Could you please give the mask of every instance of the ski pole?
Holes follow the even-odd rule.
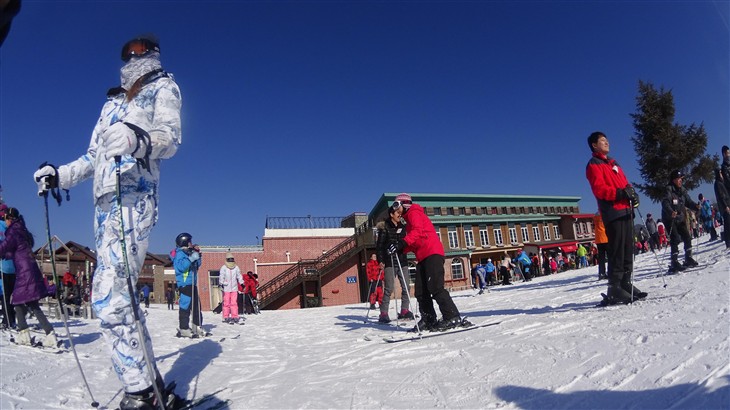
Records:
[[[378,277],[375,283],[375,287],[371,288],[372,292],[369,293],[368,298],[368,302],[370,302],[370,294],[375,294],[377,300],[377,289],[378,285],[380,282],[380,275],[378,275]],[[369,313],[374,303],[370,303],[368,310],[366,314],[366,318],[364,320],[365,323],[367,323],[369,319]]]
[[[393,284],[391,290],[391,295],[393,296],[388,296],[392,298],[393,298],[395,303],[396,321],[396,327],[400,327],[399,311],[398,306],[398,298],[395,298],[395,276],[396,278],[395,269],[394,257],[391,253],[390,258],[391,256],[391,267],[393,271]],[[402,288],[403,284],[401,281],[401,286]],[[384,274],[385,276],[385,271]]]
[[[636,207],[637,212],[639,213],[640,219],[642,221],[642,225],[648,232],[648,229],[644,221],[644,218],[639,208],[640,207]],[[658,266],[661,271],[662,267],[662,266],[658,256],[655,250],[652,247],[652,252],[654,255]],[[663,273],[661,276],[663,283],[663,287],[666,288],[667,286],[666,282],[664,278],[664,277]]]
[[[52,238],[51,236],[48,203],[48,190],[43,190],[40,194],[44,199],[45,223],[50,256],[53,278],[56,285],[56,295],[57,303],[64,326],[68,336],[69,344],[73,353],[79,371],[81,375],[88,393],[92,400],[91,406],[95,408],[99,406],[99,404],[94,398],[82,367],[80,363],[66,317],[66,311],[61,300],[59,293],[59,282],[56,269],[55,260],[55,255],[53,251]]]
[[[408,285],[407,294],[409,302],[409,306],[413,305],[411,299],[410,295],[410,291],[408,283],[405,279],[404,273],[398,256],[396,255],[395,259],[397,263],[402,281],[401,283],[406,285],[407,287]],[[416,329],[420,337],[421,333],[420,328],[417,321],[416,322]],[[415,321],[415,317],[414,315],[414,319]]]
[[[7,291],[4,280],[4,272],[2,269],[1,262],[0,264],[0,281],[2,284],[3,292],[2,299],[4,316],[4,320],[7,324],[7,327],[9,331],[11,331],[10,324],[10,320],[9,316],[8,305],[6,299],[6,293]]]
[[[158,404],[161,410],[165,410],[165,404],[163,400],[162,394],[157,386],[155,369],[148,353],[146,340],[139,314],[139,307],[134,290],[134,286],[132,282],[126,248],[126,242],[122,204],[121,191],[121,156],[115,156],[116,170],[116,200],[119,213],[120,227],[120,243],[122,252],[128,291],[135,321],[144,358]]]

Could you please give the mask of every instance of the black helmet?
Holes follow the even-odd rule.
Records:
[[[670,173],[670,181],[672,181],[677,178],[683,178],[684,176],[683,172],[680,170],[675,170]]]
[[[175,242],[177,247],[186,247],[190,245],[192,239],[192,235],[188,233],[184,232],[182,233],[181,233],[176,237]]]

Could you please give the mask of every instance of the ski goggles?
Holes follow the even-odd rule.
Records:
[[[122,49],[121,57],[122,61],[127,62],[131,59],[132,56],[142,56],[146,54],[151,51],[155,51],[160,52],[159,45],[152,41],[148,39],[139,38],[131,40],[124,45]]]
[[[404,209],[408,207],[412,204],[412,201],[407,201],[395,200],[391,206],[392,211],[393,210],[396,210],[402,206],[404,207]]]

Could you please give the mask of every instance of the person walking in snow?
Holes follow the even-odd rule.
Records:
[[[522,274],[523,278],[523,282],[528,282],[532,280],[531,272],[530,271],[532,262],[528,255],[521,249],[517,250],[515,261],[519,264]]]
[[[390,254],[413,252],[418,262],[416,269],[415,295],[418,302],[421,318],[416,327],[411,331],[424,330],[435,330],[442,331],[461,326],[467,326],[472,325],[467,321],[462,319],[459,312],[450,295],[444,286],[444,253],[443,246],[430,219],[426,215],[424,210],[419,204],[413,203],[410,195],[403,193],[396,197],[392,207],[400,209],[402,216],[406,223],[406,236],[395,244],[390,245],[389,250]],[[443,317],[441,321],[437,321],[437,317],[433,304],[434,299],[438,305]]]
[[[149,287],[146,283],[142,288],[141,290],[142,298],[144,302],[145,306],[145,308],[149,308],[150,298],[150,289]]]
[[[178,333],[179,337],[186,337],[190,338],[204,336],[205,332],[199,327],[202,325],[202,317],[198,292],[198,270],[202,262],[202,257],[199,246],[192,243],[192,235],[183,231],[175,239],[176,247],[170,254],[175,271],[177,287],[180,294],[179,305],[179,322]],[[191,313],[193,326],[191,330],[190,323]]]
[[[223,300],[222,317],[224,322],[234,324],[239,322],[239,317],[237,304],[238,288],[244,281],[240,269],[235,262],[233,254],[229,252],[226,255],[226,261],[219,271],[219,282],[223,291]]]
[[[715,177],[714,188],[717,204],[718,206],[717,213],[720,214],[723,220],[723,229],[724,241],[726,245],[726,249],[730,249],[730,191],[725,187],[724,176],[720,168],[715,168]]]
[[[156,406],[153,383],[164,388],[164,381],[155,368],[151,373],[145,364],[144,353],[140,347],[134,314],[126,281],[119,278],[128,269],[134,289],[146,257],[150,233],[158,218],[160,167],[161,160],[171,158],[181,143],[181,93],[172,76],[164,71],[161,66],[159,41],[154,36],[140,36],[126,42],[121,49],[122,66],[120,72],[121,86],[110,89],[95,126],[86,152],[76,160],[57,168],[49,164],[35,172],[34,177],[43,191],[57,188],[68,189],[93,176],[94,226],[97,261],[97,268],[93,276],[92,306],[102,325],[101,330],[109,346],[114,369],[123,385],[124,395],[120,403],[122,410],[148,405]],[[139,313],[147,356],[154,360],[152,342],[146,329],[144,314]],[[122,210],[117,207],[116,186],[116,168],[121,171]],[[129,256],[123,259],[120,232],[120,214],[124,219],[124,241]],[[170,394],[162,398],[171,406],[176,397]]]
[[[168,309],[169,310],[174,310],[175,294],[173,290],[171,285],[168,285],[167,289],[165,293],[165,297]]]
[[[382,308],[383,292],[383,273],[377,258],[377,256],[374,252],[366,265],[366,273],[369,285],[369,292],[368,299],[370,303],[369,309],[376,309],[376,301]]]
[[[687,220],[687,206],[695,210],[699,210],[699,205],[693,201],[687,192],[683,187],[683,182],[684,174],[679,170],[675,170],[670,173],[670,182],[667,186],[664,197],[661,202],[662,208],[662,219],[671,223],[668,232],[670,240],[671,261],[669,273],[676,273],[684,270],[688,267],[698,266],[698,264],[692,257],[692,237],[689,231]],[[678,246],[681,241],[684,245],[684,265],[680,264],[678,260],[679,252]]]
[[[606,231],[608,240],[608,288],[607,292],[609,303],[633,303],[632,295],[636,298],[642,299],[648,295],[633,286],[631,276],[633,269],[633,239],[634,235],[633,218],[633,207],[639,207],[639,198],[634,189],[629,183],[620,165],[612,158],[608,156],[610,149],[609,141],[603,132],[593,132],[587,140],[592,156],[586,167],[586,176],[597,202]]]
[[[414,316],[410,309],[409,291],[410,287],[404,278],[409,277],[407,270],[402,272],[398,268],[406,269],[407,265],[407,257],[403,252],[398,252],[392,255],[388,254],[388,249],[392,243],[397,245],[399,240],[403,240],[406,234],[406,230],[401,218],[401,209],[391,206],[388,210],[389,215],[384,222],[378,224],[378,234],[376,243],[377,259],[380,267],[384,272],[384,280],[385,284],[382,301],[380,307],[380,313],[379,322],[384,323],[389,323],[390,319],[388,314],[391,297],[394,291],[396,277],[400,284],[401,292],[401,310],[397,314],[397,319],[413,320]]]
[[[39,305],[39,300],[49,295],[43,276],[33,255],[34,237],[27,229],[24,218],[16,208],[10,207],[5,211],[4,220],[7,227],[5,238],[0,244],[0,254],[13,261],[16,271],[16,281],[11,297],[11,303],[14,307],[17,324],[18,335],[15,342],[22,345],[33,345],[25,316],[30,312],[36,317],[46,335],[42,342],[43,347],[57,348],[58,341],[54,330]]]

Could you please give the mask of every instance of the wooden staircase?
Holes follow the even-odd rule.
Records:
[[[301,260],[258,288],[258,299],[259,307],[263,309],[298,286],[302,285],[306,281],[318,281],[353,256],[364,249],[375,245],[369,223],[365,223],[356,229],[356,233],[343,241],[317,259],[305,259]]]

